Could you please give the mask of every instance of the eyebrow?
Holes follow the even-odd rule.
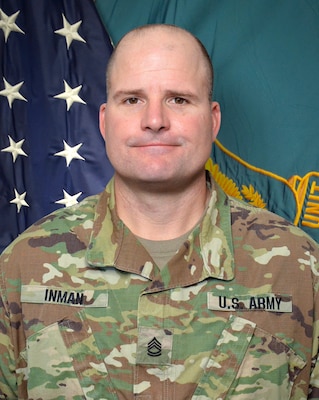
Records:
[[[195,100],[198,99],[198,95],[193,93],[193,92],[182,90],[168,90],[167,93],[168,97],[179,97],[193,99]]]
[[[140,89],[134,89],[130,90],[119,90],[114,93],[112,97],[112,98],[116,100],[121,98],[130,96],[131,97],[139,97],[143,95],[144,93],[144,91]]]

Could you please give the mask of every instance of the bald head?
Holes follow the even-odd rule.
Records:
[[[132,52],[132,47],[138,49],[146,43],[151,44],[154,49],[157,47],[165,47],[172,52],[172,57],[174,57],[174,51],[177,46],[184,46],[185,52],[192,48],[194,53],[194,57],[197,57],[199,61],[199,68],[202,68],[204,74],[207,87],[207,93],[210,100],[212,96],[213,80],[213,67],[209,55],[201,42],[189,32],[179,27],[173,25],[157,24],[152,24],[139,27],[127,33],[117,44],[109,61],[107,69],[107,93],[109,93],[112,85],[113,71],[121,60],[121,56],[125,55],[128,52]],[[134,58],[129,61],[134,63]]]

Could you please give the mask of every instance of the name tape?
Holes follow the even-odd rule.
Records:
[[[21,292],[21,301],[25,303],[54,304],[73,306],[82,307],[80,306],[89,307],[108,307],[108,293],[104,291],[92,290],[74,290],[61,288],[41,286],[39,285],[22,285]]]
[[[208,293],[208,309],[222,311],[266,311],[284,313],[292,313],[292,296],[288,295],[275,294],[271,293],[252,295],[229,296],[221,295],[216,295],[212,293]]]

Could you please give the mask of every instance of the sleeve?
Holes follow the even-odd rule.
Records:
[[[319,290],[319,269],[318,265],[312,266],[312,270],[315,276],[314,281],[314,312],[313,335],[312,358],[312,364],[310,380],[309,391],[308,399],[319,399],[319,298],[318,294]],[[319,259],[319,252],[317,252],[318,256]],[[319,260],[316,260],[317,264]]]
[[[12,336],[12,325],[10,319],[10,313],[4,284],[5,280],[2,270],[0,270],[0,399],[18,399],[18,387],[16,377],[14,346]],[[0,259],[0,269],[1,267],[1,257]]]

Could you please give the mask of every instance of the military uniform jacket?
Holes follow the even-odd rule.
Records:
[[[240,400],[273,400],[319,398],[318,347],[318,247],[306,234],[274,214],[250,206],[228,197],[212,182],[210,203],[205,216],[170,262],[161,271],[138,240],[116,215],[113,180],[103,193],[89,198],[72,208],[61,209],[38,222],[13,242],[1,256],[0,383],[0,398],[17,399],[180,400],[184,399],[199,400],[223,399]]]

